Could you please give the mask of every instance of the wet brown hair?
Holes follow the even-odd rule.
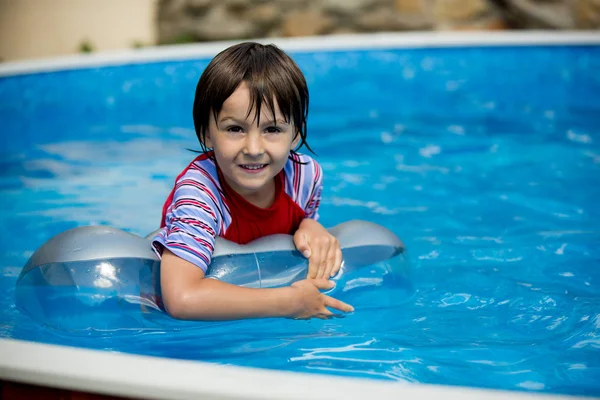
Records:
[[[224,103],[242,82],[246,82],[250,93],[252,106],[247,116],[254,110],[257,126],[260,122],[261,107],[266,105],[274,118],[275,116],[275,98],[286,123],[294,123],[295,134],[300,136],[300,141],[296,149],[292,150],[293,154],[304,145],[312,152],[307,142],[307,122],[309,99],[308,88],[304,77],[299,67],[287,54],[274,45],[264,45],[253,42],[245,42],[229,47],[213,58],[201,76],[197,85],[193,109],[193,118],[196,133],[203,151],[206,152],[205,140],[212,111],[215,120]]]

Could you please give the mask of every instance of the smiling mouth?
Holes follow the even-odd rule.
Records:
[[[265,168],[269,164],[241,164],[240,167],[246,170],[251,171],[257,171]]]

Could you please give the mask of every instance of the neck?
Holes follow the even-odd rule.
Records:
[[[245,200],[257,207],[262,208],[268,208],[273,205],[275,198],[275,178],[270,181],[270,182],[266,187],[262,188],[258,191],[246,193],[241,193],[236,190],[236,192],[242,196]]]

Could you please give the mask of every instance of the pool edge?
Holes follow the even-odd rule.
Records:
[[[189,399],[193,398],[230,400],[245,399],[342,399],[347,400],[368,398],[376,395],[376,399],[428,399],[469,400],[474,399],[497,400],[509,397],[514,400],[541,399],[556,400],[574,399],[578,397],[448,386],[406,383],[280,371],[212,364],[198,361],[189,361],[111,352],[37,343],[11,339],[0,339],[0,379],[30,384],[109,395],[127,396],[151,399]]]
[[[398,48],[421,48],[495,46],[525,46],[600,45],[600,33],[596,31],[493,31],[486,32],[459,31],[435,31],[431,32],[384,32],[368,34],[356,34],[315,36],[295,38],[258,38],[253,40],[264,43],[273,43],[290,52],[329,51]],[[212,42],[165,46],[155,46],[139,49],[129,49],[118,51],[110,51],[88,54],[80,54],[44,59],[45,58],[0,63],[0,77],[67,70],[153,62],[185,60],[211,57],[237,41],[219,41]]]

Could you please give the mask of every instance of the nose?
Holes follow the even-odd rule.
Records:
[[[254,132],[250,132],[247,136],[244,144],[243,153],[249,156],[256,157],[261,156],[264,152],[262,137],[260,133]]]

